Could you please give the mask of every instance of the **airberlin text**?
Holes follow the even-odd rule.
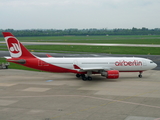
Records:
[[[137,60],[131,61],[119,60],[121,61],[116,61],[115,64],[117,66],[142,66],[142,62]]]

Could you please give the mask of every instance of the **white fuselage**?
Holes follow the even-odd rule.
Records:
[[[124,72],[131,71],[135,72],[138,71],[143,71],[152,69],[156,67],[157,65],[152,61],[148,59],[135,57],[94,57],[92,58],[39,58],[42,60],[46,62],[47,63],[64,68],[75,70],[74,66],[72,65],[76,65],[80,67],[81,68],[89,68],[94,70],[95,68],[99,69],[98,68],[109,70],[112,69],[117,70],[121,72],[124,71]]]

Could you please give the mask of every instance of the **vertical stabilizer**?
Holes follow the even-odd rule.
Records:
[[[34,57],[35,59],[35,56],[28,51],[18,40],[17,38],[13,36],[10,32],[3,32],[3,35],[5,39],[9,52],[12,58],[33,58]]]

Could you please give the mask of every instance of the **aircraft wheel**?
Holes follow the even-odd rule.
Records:
[[[84,81],[87,81],[87,78],[86,77],[82,77],[83,82]]]
[[[90,81],[92,80],[92,77],[90,77],[86,78]]]
[[[84,75],[86,74],[81,74],[81,77],[83,81],[86,81],[87,79],[88,78]]]
[[[142,78],[142,75],[139,75],[139,78]]]
[[[76,77],[79,78],[82,76],[80,74],[76,74]]]

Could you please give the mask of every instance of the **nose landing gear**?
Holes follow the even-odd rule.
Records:
[[[139,73],[138,77],[141,78],[142,78],[142,71],[140,72]]]

